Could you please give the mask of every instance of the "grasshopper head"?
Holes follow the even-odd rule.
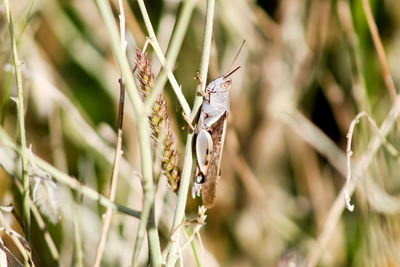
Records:
[[[238,67],[229,73],[218,78],[212,81],[206,89],[206,92],[209,93],[217,93],[229,91],[230,87],[231,89],[232,82],[231,78],[229,76],[239,69],[240,67],[241,66]]]
[[[238,67],[234,69],[234,70],[227,74],[221,77],[222,79],[221,84],[221,88],[227,90],[229,90],[231,86],[232,82],[231,78],[229,76],[235,72],[239,69],[240,69],[240,66],[238,66]]]
[[[223,76],[221,76],[213,81],[210,85],[208,89],[208,93],[220,93],[228,91],[231,88],[232,82],[231,78]]]

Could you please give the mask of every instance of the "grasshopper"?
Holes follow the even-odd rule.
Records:
[[[220,167],[225,137],[227,121],[227,117],[229,113],[229,95],[232,84],[231,75],[240,68],[240,66],[229,73],[219,77],[209,83],[204,92],[200,92],[204,96],[204,101],[202,105],[198,122],[194,132],[196,136],[195,143],[195,150],[197,159],[195,172],[193,180],[192,193],[192,197],[200,196],[201,191],[203,205],[207,208],[212,208],[215,203],[217,181],[220,176]],[[233,64],[243,45],[244,41],[232,63]],[[201,77],[197,73],[197,79],[202,83]]]

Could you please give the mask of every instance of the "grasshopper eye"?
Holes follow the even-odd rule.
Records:
[[[224,83],[222,83],[221,87],[225,88],[225,89],[230,87],[232,82],[229,80],[225,81]]]

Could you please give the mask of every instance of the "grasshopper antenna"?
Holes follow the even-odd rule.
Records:
[[[229,74],[225,75],[224,76],[224,77],[228,77],[229,76],[233,73],[240,68],[240,66],[236,68],[236,69],[231,72],[230,73],[229,72],[232,66],[236,60],[240,53],[245,43],[245,41],[244,39],[235,57],[229,67],[227,73],[229,73]]]
[[[228,77],[242,67],[240,66],[237,67],[232,71],[226,75],[224,75],[224,78],[227,78]]]

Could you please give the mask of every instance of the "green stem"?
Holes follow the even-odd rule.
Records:
[[[110,6],[107,0],[96,0],[98,6],[102,17],[106,27],[110,36],[111,44],[112,51],[116,58],[121,72],[122,77],[124,77],[124,83],[125,83],[129,98],[132,104],[134,113],[138,119],[142,114],[143,108],[143,103],[140,98],[135,82],[134,82],[130,67],[126,55],[122,54],[120,43],[120,38],[118,32],[118,28],[114,20]]]
[[[111,201],[93,189],[84,185],[80,184],[78,180],[67,175],[45,161],[36,156],[32,154],[33,156],[28,160],[30,160],[43,170],[47,172],[58,182],[67,186],[72,189],[89,198],[99,202],[99,204],[107,208],[111,208],[112,210],[121,212],[128,215],[135,217],[140,218],[141,214],[140,212],[115,203]],[[14,144],[4,130],[0,126],[0,136],[1,144],[6,147],[12,150],[21,155],[22,154],[22,150]]]
[[[7,113],[8,102],[9,100],[9,96],[11,85],[13,73],[11,71],[8,76],[3,96],[2,102],[0,108],[0,125],[4,125],[4,121]],[[20,34],[19,35],[18,39],[16,42],[17,49],[19,48],[21,39],[24,32],[29,22],[30,17],[33,5],[35,1],[32,1],[24,22],[22,25]]]
[[[187,137],[184,162],[181,182],[178,194],[177,204],[176,206],[173,224],[171,231],[172,234],[181,223],[184,217],[191,172],[193,163],[192,148],[193,133],[189,133]],[[203,48],[200,70],[200,74],[203,79],[206,80],[209,62],[213,27],[214,10],[215,0],[207,0],[207,8],[205,30]],[[177,257],[177,246],[175,242],[173,242],[169,250],[166,266],[174,267]],[[201,96],[196,96],[190,118],[193,119],[196,115],[203,101],[203,97]],[[196,91],[199,91],[200,87],[199,85]],[[174,238],[178,242],[179,238]],[[203,87],[205,87],[205,83],[203,83]],[[180,234],[178,230],[176,234]]]
[[[29,241],[30,221],[29,191],[29,184],[28,167],[26,141],[25,129],[24,112],[24,106],[22,80],[20,65],[21,64],[18,59],[17,48],[12,18],[10,13],[9,4],[8,0],[3,0],[4,4],[6,13],[6,17],[9,28],[12,49],[13,59],[13,63],[15,71],[16,76],[17,90],[17,114],[18,118],[20,139],[21,147],[22,171],[23,191],[23,218],[26,236]]]
[[[213,26],[214,10],[215,0],[207,0],[207,7],[206,22],[205,29],[202,55],[200,69],[200,75],[204,82],[197,87],[197,92],[205,91],[209,62],[211,48],[212,38]],[[203,98],[201,94],[196,96],[192,110],[191,117],[189,117],[193,120],[200,108],[203,102]],[[199,87],[202,86],[202,88]]]
[[[146,115],[154,103],[165,84],[168,77],[186,115],[190,113],[190,109],[172,73],[169,67],[175,63],[178,54],[184,38],[194,6],[195,0],[190,0],[185,3],[182,13],[178,22],[176,31],[172,39],[170,52],[166,60],[160,48],[153,28],[143,1],[138,1],[150,37],[155,51],[159,58],[163,66],[161,75],[157,81],[156,87],[146,102],[145,111]],[[159,247],[159,241],[157,229],[154,220],[154,212],[150,216],[148,229],[149,245],[151,259],[152,265],[157,266],[161,265],[161,251]],[[146,221],[142,219],[141,224],[139,226],[137,238],[135,242],[135,246],[132,264],[135,265],[139,257],[141,244],[144,236],[145,224]],[[149,197],[145,197],[145,208],[149,204],[151,192],[148,192]],[[143,214],[142,218],[144,218],[148,210],[143,209]],[[154,211],[154,203],[150,205]],[[153,192],[152,202],[154,198],[154,194]]]
[[[117,60],[123,77],[124,77],[128,95],[133,106],[134,113],[137,119],[137,128],[139,139],[141,162],[143,178],[144,198],[144,202],[134,248],[133,263],[137,264],[138,259],[142,245],[149,216],[154,199],[154,190],[152,170],[152,162],[150,141],[149,128],[146,114],[143,108],[144,104],[141,100],[132,75],[126,56],[122,52],[120,48],[120,39],[118,33],[118,29],[115,23],[109,4],[106,0],[96,0],[101,14],[109,33],[111,41],[113,52]],[[157,244],[153,244],[152,247],[159,247],[159,243]]]
[[[161,251],[158,246],[154,246],[158,244],[159,244],[159,236],[157,227],[155,219],[155,207],[154,202],[151,209],[151,213],[150,215],[148,224],[147,229],[149,243],[149,247],[151,260],[151,266],[161,266],[162,260],[162,256]]]
[[[179,189],[173,224],[171,231],[171,233],[174,233],[175,229],[179,226],[182,221],[184,217],[187,197],[192,169],[193,160],[192,155],[192,142],[194,134],[190,132],[187,137],[186,145],[185,150],[185,154],[184,163],[182,171],[182,176]],[[170,247],[168,254],[166,266],[174,266],[177,256],[177,247],[175,242],[173,242]],[[179,233],[179,231],[176,232]],[[176,240],[176,238],[173,239]]]
[[[179,102],[182,107],[185,114],[190,114],[190,108],[182,92],[180,87],[177,82],[170,68],[170,66],[166,60],[157,40],[155,33],[153,28],[148,14],[143,0],[138,0],[139,7],[143,16],[144,21],[149,35],[150,41],[162,65],[166,72],[171,84],[174,91],[177,96]],[[146,103],[146,110],[150,110],[151,107],[158,95],[158,94],[149,99]],[[183,22],[188,23],[189,22]]]
[[[83,260],[83,256],[84,258],[82,244],[81,232],[81,228],[79,223],[79,219],[77,207],[74,204],[72,214],[73,212],[73,225],[74,231],[73,229],[74,235],[74,248],[75,252],[74,255],[75,263],[74,261],[74,266],[80,267],[84,267]]]
[[[152,160],[150,146],[149,129],[147,116],[143,116],[138,118],[137,125],[137,129],[139,138],[139,142],[141,159],[141,163],[143,178],[144,202],[139,225],[135,242],[133,255],[132,262],[132,266],[137,266],[139,257],[143,242],[150,213],[153,204],[154,198],[154,187],[152,171]],[[150,247],[157,247],[161,251],[157,240],[158,245],[156,244],[151,244]],[[151,259],[157,262],[159,260]],[[153,239],[148,241],[154,241]]]
[[[172,36],[170,45],[166,55],[166,64],[169,66],[174,66],[178,55],[180,50],[189,24],[194,7],[197,0],[188,0],[183,3],[182,11],[179,17],[173,36]],[[146,109],[150,109],[158,97],[165,85],[167,80],[167,71],[163,68],[158,76],[154,87],[150,95],[146,99]],[[189,116],[190,114],[185,112],[185,114]]]
[[[194,241],[195,240],[191,240],[190,242],[191,246],[195,259],[196,263],[198,267],[201,267],[201,265],[198,255],[197,251]],[[186,225],[185,228],[188,235],[188,236],[192,236],[190,235],[192,234],[190,229],[188,225]]]

